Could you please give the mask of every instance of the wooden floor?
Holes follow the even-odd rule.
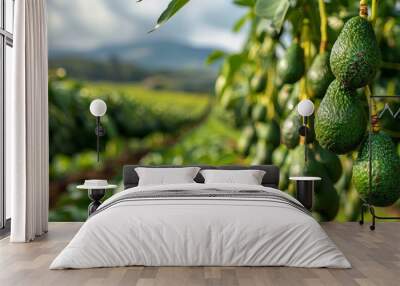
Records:
[[[400,223],[379,223],[375,232],[370,231],[367,225],[361,227],[356,223],[331,223],[323,224],[324,228],[351,262],[354,268],[348,270],[332,269],[311,269],[280,267],[133,267],[78,270],[48,270],[48,266],[81,226],[81,223],[51,223],[49,233],[31,244],[10,244],[7,237],[0,241],[0,286],[35,285],[69,286],[92,285],[122,285],[151,286],[158,285],[175,286],[186,285],[201,286],[224,285],[228,286],[295,285],[380,285],[385,286],[400,285]]]

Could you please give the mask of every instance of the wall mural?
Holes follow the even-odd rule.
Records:
[[[275,164],[281,168],[280,189],[294,195],[295,187],[289,176],[311,175],[323,178],[316,186],[313,214],[320,220],[354,221],[360,219],[360,210],[364,201],[378,207],[375,212],[388,216],[399,216],[400,212],[400,146],[400,101],[396,100],[400,91],[400,25],[399,18],[400,8],[395,1],[374,1],[272,0],[239,0],[224,5],[236,5],[243,15],[234,25],[232,33],[242,33],[247,38],[239,51],[187,49],[169,56],[174,58],[192,53],[193,58],[204,52],[203,60],[209,65],[197,64],[195,68],[145,68],[127,59],[123,48],[95,53],[55,53],[50,58],[50,80],[49,84],[51,187],[50,198],[51,220],[85,220],[89,200],[86,193],[77,191],[75,187],[86,179],[106,179],[117,184],[121,183],[122,165],[127,163],[156,164]],[[95,121],[89,111],[90,101],[98,97],[107,103],[107,114],[101,119],[106,135],[102,138],[101,159],[97,164],[95,129]],[[175,19],[174,15],[188,13],[191,1],[172,0],[158,20],[156,28],[149,36],[167,33],[167,28]],[[307,120],[308,131],[307,142],[298,132],[304,123],[295,106],[303,99],[309,99],[315,104],[315,113]],[[164,42],[159,54],[170,53]],[[309,147],[306,162],[304,143]],[[168,48],[183,49],[181,45]],[[174,62],[186,62],[188,58]]]

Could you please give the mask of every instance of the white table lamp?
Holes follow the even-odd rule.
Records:
[[[105,134],[105,130],[101,125],[100,121],[100,117],[104,116],[107,110],[107,106],[106,104],[103,100],[99,99],[96,99],[91,102],[90,107],[90,111],[92,115],[96,117],[96,126],[95,133],[97,137],[97,160],[99,163],[99,157],[100,149],[99,151],[100,145],[100,137],[104,136]]]
[[[307,145],[308,121],[308,117],[312,116],[314,112],[314,105],[312,101],[308,99],[304,99],[298,104],[297,109],[298,113],[303,117],[303,124],[300,128],[299,131],[300,135],[305,137],[305,144],[304,142],[305,150],[305,162],[307,162]]]

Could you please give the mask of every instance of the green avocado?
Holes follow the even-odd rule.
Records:
[[[296,107],[299,102],[300,86],[300,84],[296,83],[293,87],[293,88],[287,101],[286,104],[284,115],[285,116],[286,116],[292,112]]]
[[[328,175],[332,182],[335,183],[341,178],[342,172],[343,171],[341,162],[338,156],[335,154],[323,148],[318,144],[315,144],[315,156],[316,160],[324,165],[328,172]]]
[[[289,84],[297,82],[301,78],[305,71],[304,53],[299,43],[293,42],[286,51],[282,58],[278,61],[277,66],[278,85]]]
[[[289,184],[289,171],[290,167],[289,164],[284,164],[280,169],[280,175],[279,186],[278,186],[280,190],[285,190],[288,188]]]
[[[302,121],[302,117],[298,114],[297,109],[294,109],[289,115],[283,122],[281,129],[281,141],[288,149],[292,149],[296,147],[299,143],[301,138],[299,132],[300,127],[303,125]],[[310,117],[309,120],[307,138],[307,143],[313,143],[315,139],[314,122],[314,117]]]
[[[329,59],[330,55],[329,52],[323,52],[325,53],[318,54],[313,61],[308,71],[307,76],[307,82],[308,88],[312,97],[322,98],[324,96],[327,89],[329,85],[334,79],[333,75],[330,68]]]
[[[267,76],[265,72],[258,72],[251,78],[250,82],[250,86],[253,93],[260,93],[264,91],[266,87],[267,81]]]
[[[320,187],[316,189],[314,196],[313,210],[317,212],[320,216],[320,221],[329,221],[333,220],[336,216],[339,210],[340,204],[340,198],[337,191],[334,187],[333,183],[328,178],[324,178],[321,182]]]
[[[358,157],[354,163],[353,168],[353,178],[352,178],[354,185],[362,199],[371,204],[377,206],[390,206],[400,198],[400,160],[395,146],[391,138],[383,132],[372,134],[371,143],[372,148],[371,152],[372,164],[372,188],[370,193],[369,190],[369,142],[368,137],[363,142],[358,154]]]
[[[252,107],[252,114],[251,114],[253,122],[266,122],[267,118],[267,109],[265,105],[260,103],[257,104]]]
[[[257,122],[255,125],[256,130],[257,138],[261,138],[265,140],[267,142],[275,147],[277,147],[280,143],[280,129],[278,124],[275,120],[271,120],[266,123],[261,122]]]
[[[282,167],[286,159],[288,154],[288,150],[285,145],[281,144],[278,148],[277,147],[274,151],[272,155],[272,162],[275,166]]]
[[[253,105],[249,99],[248,101],[247,97],[243,104],[241,108],[241,113],[243,118],[247,119],[251,118],[252,108],[253,110]]]
[[[290,152],[291,163],[289,172],[290,176],[313,176],[322,177],[321,181],[316,182],[315,188],[313,210],[317,212],[321,218],[321,220],[328,221],[335,218],[339,209],[339,196],[329,176],[329,172],[326,168],[326,166],[317,160],[317,156],[314,150],[310,149],[308,153],[308,159],[305,163],[304,154],[304,146],[300,145]]]
[[[285,149],[288,151],[286,156],[285,157],[284,162],[283,160],[282,165],[280,168],[280,172],[279,189],[281,190],[285,190],[288,188],[289,184],[289,175],[291,163],[292,162],[291,157],[291,152],[289,152],[289,150]],[[273,155],[273,159],[272,157],[273,163],[275,159],[276,161],[276,157],[274,160],[274,153]],[[283,146],[285,145],[280,145]]]
[[[238,141],[238,151],[245,156],[247,156],[249,154],[251,146],[255,142],[256,138],[256,134],[255,129],[252,125],[249,125],[244,128],[240,137]]]
[[[296,147],[299,143],[300,137],[299,133],[299,129],[301,126],[301,118],[299,114],[298,115],[297,110],[294,109],[289,115],[283,122],[281,129],[281,140],[284,145],[289,149],[292,149]]]
[[[274,147],[263,139],[258,139],[256,147],[256,155],[252,162],[252,166],[253,165],[270,164],[272,161],[272,154]]]
[[[293,87],[293,85],[287,84],[285,84],[279,91],[277,95],[277,105],[279,113],[283,115],[286,109],[286,105],[290,97]]]
[[[367,118],[361,102],[355,96],[355,91],[347,89],[338,81],[334,80],[328,88],[327,92],[320,105],[316,113],[315,122],[315,128],[316,138],[322,147],[336,154],[344,154],[356,149],[361,142],[365,134],[367,125]]]
[[[307,163],[305,160],[305,156],[304,154],[305,150],[304,145],[299,145],[290,152],[291,163],[290,170],[290,176],[317,176],[323,178],[329,178],[326,170],[323,164],[319,162],[315,159],[315,153],[313,149],[308,149],[307,158]],[[318,188],[319,183],[317,183]]]
[[[246,107],[247,103],[245,102],[247,102],[246,98],[242,96],[237,96],[234,100],[229,110],[233,120],[235,127],[243,127],[248,121],[248,119],[246,113],[248,108],[250,108],[251,107]]]
[[[344,86],[355,89],[369,84],[375,76],[380,65],[381,56],[379,47],[371,23],[366,19],[360,16],[356,16],[347,21],[332,48],[330,59],[330,63],[331,69],[337,80],[339,80]]]

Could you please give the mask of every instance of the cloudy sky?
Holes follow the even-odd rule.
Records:
[[[48,0],[49,49],[89,50],[97,47],[114,43],[119,44],[124,44],[133,42],[166,40],[186,43],[196,46],[216,47],[231,50],[238,50],[245,37],[245,33],[234,34],[230,31],[234,22],[245,13],[244,9],[233,5],[231,0],[192,0],[166,24],[157,31],[150,34],[147,33],[154,25],[161,12],[168,4],[170,0],[144,0],[138,4],[135,0]]]

